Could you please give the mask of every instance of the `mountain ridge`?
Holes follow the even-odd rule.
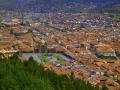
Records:
[[[102,9],[106,8],[111,9],[114,7],[110,7],[110,6],[114,6],[115,5],[120,4],[120,0],[108,0],[110,1],[106,0],[10,0],[12,1],[6,0],[1,0],[0,3],[1,1],[0,5],[0,9],[11,10],[15,10],[16,12],[19,8],[21,11],[28,12],[89,12],[96,11],[100,9],[100,11],[103,11]],[[118,9],[116,10],[115,6],[113,10],[119,11]],[[105,11],[106,13],[107,11],[107,10]],[[110,11],[109,9],[108,11]]]

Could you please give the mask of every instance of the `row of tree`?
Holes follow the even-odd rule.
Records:
[[[99,90],[98,87],[92,86],[91,84],[87,83],[82,80],[79,80],[74,78],[74,74],[71,74],[70,78],[69,78],[65,75],[58,75],[53,72],[49,70],[45,70],[43,66],[37,64],[33,59],[34,58],[30,58],[29,61],[22,62],[18,59],[17,55],[14,55],[14,56],[7,59],[0,59],[0,90]]]

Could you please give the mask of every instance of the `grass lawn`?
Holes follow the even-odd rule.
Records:
[[[49,61],[48,56],[44,55],[40,55],[39,58],[42,62],[48,62]]]
[[[62,57],[58,55],[56,57],[57,61],[58,61],[62,62],[66,60]]]

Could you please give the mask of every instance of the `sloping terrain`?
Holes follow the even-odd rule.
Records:
[[[28,61],[24,62],[22,62],[15,56],[12,57],[7,59],[0,59],[0,90],[100,90],[96,87],[94,87],[90,84],[85,82],[86,81],[75,79],[71,74],[71,77],[69,78],[65,75],[58,75],[53,72],[49,70],[44,70],[44,67],[40,65],[37,64],[32,58]]]
[[[116,8],[115,7],[111,7],[117,4],[120,4],[120,0],[0,0],[0,8],[3,9],[10,10],[14,10],[18,11],[16,10],[21,9],[21,11],[34,12],[89,12],[96,11],[94,12],[99,11],[97,12],[101,11],[100,12],[104,11],[103,8],[108,8],[104,10],[106,11],[104,12],[110,11],[110,10],[114,12],[114,9],[116,12]]]

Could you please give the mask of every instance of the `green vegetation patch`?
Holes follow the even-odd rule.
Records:
[[[62,62],[66,60],[62,57],[58,55],[56,57],[57,61],[58,61]]]
[[[40,65],[37,64],[33,59],[34,58],[30,58],[29,61],[22,62],[16,57],[18,56],[13,56],[13,57],[6,59],[0,59],[0,90],[99,90],[98,87],[94,87],[90,84],[85,82],[86,81],[76,79],[75,80],[74,75],[70,75],[72,76],[69,78],[65,75],[58,75],[53,72],[49,70],[44,70],[44,67]]]
[[[40,55],[39,58],[42,62],[48,62],[49,61],[48,56],[44,55]]]
[[[33,36],[33,32],[30,28],[26,34],[31,34],[29,35]]]
[[[100,55],[102,56],[98,56],[98,58],[105,59],[116,60],[118,59],[114,56],[108,56]]]
[[[116,15],[118,16],[114,16],[114,18],[120,19],[120,15]]]

